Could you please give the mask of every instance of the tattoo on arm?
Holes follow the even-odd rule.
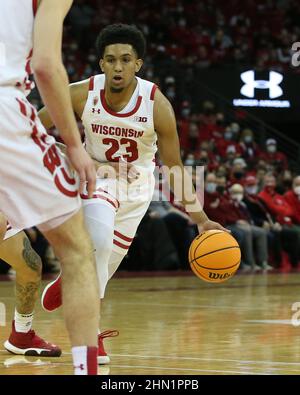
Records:
[[[22,252],[22,255],[28,267],[30,267],[33,271],[40,272],[42,264],[41,265],[41,260],[39,256],[33,249],[31,246],[30,242],[26,236],[23,240],[23,244],[24,248]]]

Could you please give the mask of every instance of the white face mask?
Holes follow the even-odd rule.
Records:
[[[267,151],[270,153],[275,153],[277,151],[277,147],[274,145],[270,145],[267,147]]]
[[[300,186],[295,186],[297,187],[293,187],[295,188],[293,189],[295,194],[299,196],[300,196]]]
[[[233,200],[240,202],[243,200],[243,193],[235,193],[237,194],[233,194],[232,197]]]
[[[216,183],[212,182],[208,182],[205,187],[206,192],[208,193],[212,193],[216,192],[216,187],[217,187]]]
[[[258,189],[257,185],[251,185],[253,186],[249,186],[245,188],[247,193],[250,195],[254,195],[257,194],[258,190]]]
[[[251,143],[253,140],[252,136],[248,135],[249,136],[245,136],[244,139],[245,143]]]

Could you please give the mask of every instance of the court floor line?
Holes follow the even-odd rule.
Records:
[[[185,372],[183,371],[198,372],[214,373],[235,374],[258,375],[260,375],[263,373],[257,372],[245,371],[218,370],[201,369],[183,368],[175,368],[157,366],[137,365],[119,365],[111,364],[110,367],[113,368],[121,368],[126,369],[124,368],[139,369],[165,370],[174,371],[180,371]],[[271,375],[271,373],[264,373],[262,374],[265,375]]]
[[[257,360],[259,361],[245,360],[224,359],[210,358],[193,357],[171,356],[149,355],[124,354],[110,354],[110,356],[115,357],[123,357],[147,359],[156,359],[179,360],[185,360],[211,362],[231,362],[243,364],[259,364],[282,365],[299,366],[300,369],[300,362],[291,362],[269,361],[263,361]]]
[[[147,306],[151,307],[153,306],[166,307],[185,308],[185,309],[189,308],[196,309],[203,308],[207,308],[212,309],[210,308],[219,309],[224,309],[245,310],[255,310],[255,311],[259,310],[263,311],[267,309],[263,307],[259,308],[257,306],[253,307],[241,306],[229,305],[231,306],[223,305],[212,305],[190,304],[179,304],[157,303],[147,303],[125,302],[118,302],[119,305],[126,305],[143,306]]]

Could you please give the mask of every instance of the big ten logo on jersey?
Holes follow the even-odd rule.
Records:
[[[0,42],[0,67],[4,67],[6,64],[6,47],[4,43]]]
[[[43,164],[53,176],[54,182],[60,192],[69,197],[76,197],[78,194],[78,183],[74,176],[70,175],[66,161],[55,145],[55,140],[50,136],[42,131],[39,131],[37,124],[37,114],[35,109],[28,101],[21,99],[17,99],[19,104],[21,113],[26,116],[31,125],[32,131],[31,137],[36,145],[39,147],[43,154]]]
[[[146,123],[148,119],[147,117],[135,116],[134,118],[134,122]]]

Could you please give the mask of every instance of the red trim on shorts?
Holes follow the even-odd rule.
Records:
[[[128,250],[130,246],[127,246],[114,239],[113,242],[114,244],[123,249]]]
[[[33,14],[35,16],[37,12],[38,6],[38,0],[32,0]]]
[[[100,199],[106,201],[112,205],[114,209],[118,210],[118,206],[110,199],[106,197],[99,194],[95,194],[95,192],[92,197],[94,199]],[[86,200],[90,199],[89,198],[87,194],[81,194],[81,199]]]
[[[127,113],[119,113],[115,112],[109,108],[106,102],[105,97],[105,92],[106,91],[102,90],[100,92],[100,97],[102,105],[106,112],[113,116],[120,117],[122,118],[131,116],[137,112],[141,104],[142,100],[142,96],[139,96],[137,100],[137,102],[135,108],[131,111]]]
[[[65,195],[69,197],[76,197],[78,194],[78,190],[74,191],[67,190],[61,183],[57,174],[56,174],[54,178],[54,181],[57,188]]]
[[[94,77],[93,75],[90,79],[89,84],[89,91],[93,91],[94,89]]]
[[[154,100],[155,93],[158,87],[156,84],[153,84],[153,85],[150,96],[150,100],[154,101],[152,100]]]
[[[75,185],[76,183],[76,179],[74,178],[70,178],[66,170],[64,169],[66,168],[62,168],[61,170],[64,177],[67,183],[71,185]]]
[[[18,98],[16,98],[17,102],[19,103],[20,111],[26,118],[27,116],[26,106],[24,102]]]
[[[97,347],[87,347],[87,362],[86,360],[87,366],[87,375],[97,375],[98,365],[97,361],[98,349]]]
[[[133,238],[130,238],[117,231],[114,231],[114,234],[118,237],[125,241],[130,242],[132,242]]]

